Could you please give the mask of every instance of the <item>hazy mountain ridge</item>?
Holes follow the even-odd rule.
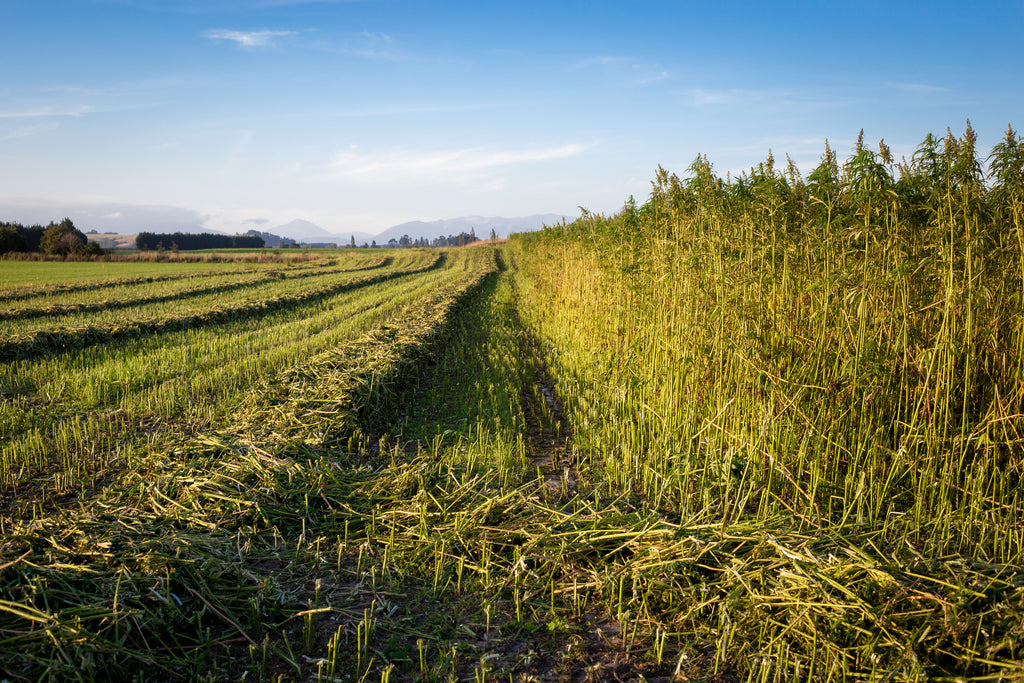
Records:
[[[246,221],[233,230],[223,226],[207,227],[211,217],[200,212],[170,206],[103,203],[50,202],[42,200],[0,198],[0,220],[42,226],[69,216],[80,230],[106,235],[133,235],[143,232],[166,234],[176,233],[242,234],[252,229],[261,234],[269,234],[303,243],[331,243],[347,247],[354,237],[357,246],[375,243],[384,247],[390,239],[400,240],[404,234],[415,240],[426,238],[429,242],[438,237],[473,232],[481,239],[489,238],[492,230],[499,237],[507,237],[510,233],[536,230],[561,221],[564,215],[551,213],[515,217],[485,216],[475,215],[429,221],[411,221],[392,226],[377,234],[361,231],[330,230],[308,220],[298,219],[272,227],[265,218]],[[564,216],[570,221],[574,216]]]
[[[523,217],[495,217],[469,216],[431,221],[412,221],[393,226],[376,235],[359,231],[347,232],[331,232],[311,222],[298,219],[278,227],[268,228],[266,232],[308,243],[334,242],[340,246],[347,246],[354,236],[357,245],[376,242],[378,246],[384,246],[392,239],[398,240],[406,234],[414,240],[421,238],[432,239],[438,237],[473,232],[481,239],[487,239],[493,229],[498,237],[507,237],[510,233],[536,230],[561,221],[563,214],[535,214]]]
[[[302,219],[296,219],[280,226],[265,228],[264,232],[306,243],[338,243],[340,247],[347,245],[352,236],[331,232],[312,222]],[[361,233],[355,233],[356,239],[360,240]],[[371,234],[366,237],[372,240]]]

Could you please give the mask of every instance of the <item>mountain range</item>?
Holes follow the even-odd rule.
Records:
[[[469,216],[431,221],[412,221],[393,226],[376,235],[363,232],[333,233],[311,222],[299,219],[280,226],[265,228],[266,232],[305,243],[334,243],[346,247],[354,237],[357,245],[374,242],[381,246],[385,245],[392,239],[398,240],[406,234],[413,240],[421,238],[433,239],[437,237],[472,232],[481,239],[489,239],[492,229],[497,237],[506,237],[511,233],[532,231],[561,221],[564,216],[557,214],[536,214],[528,216],[514,218]]]
[[[82,231],[104,234],[134,235],[141,231],[161,233],[225,233],[225,229],[206,228],[208,216],[196,211],[161,205],[132,205],[109,203],[90,203],[54,202],[26,199],[6,199],[0,196],[0,221],[11,221],[29,225],[36,224],[43,225],[69,216]],[[354,238],[358,245],[375,243],[385,246],[390,239],[400,240],[404,234],[415,240],[473,232],[482,239],[490,237],[492,229],[497,237],[507,237],[510,233],[531,231],[560,222],[564,216],[550,213],[511,218],[500,217],[468,216],[432,221],[413,221],[393,226],[380,233],[332,231],[306,220],[298,220],[272,227],[264,220],[253,220],[248,228],[305,243],[334,243],[344,247]],[[570,221],[574,216],[565,216]]]

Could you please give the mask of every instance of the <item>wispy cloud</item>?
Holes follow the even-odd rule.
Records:
[[[935,94],[949,91],[947,87],[933,85],[924,83],[888,83],[887,85],[891,88],[919,94]]]
[[[654,71],[642,75],[638,74],[634,81],[635,84],[640,86],[647,85],[666,80],[669,78],[669,72],[664,70]]]
[[[52,123],[41,123],[27,126],[21,126],[8,130],[0,129],[0,142],[13,140],[31,137],[40,133],[57,128],[57,125]]]
[[[360,2],[364,0],[258,0],[254,2],[253,0],[245,0],[239,3],[244,9],[253,5],[260,7],[285,7],[295,5],[326,4],[339,4],[351,2]]]
[[[295,31],[277,30],[243,31],[227,30],[208,30],[202,36],[212,40],[222,40],[231,41],[241,47],[247,48],[268,47],[278,38],[295,34]]]
[[[286,7],[297,5],[328,4],[339,4],[351,2],[358,2],[363,0],[106,0],[112,4],[118,4],[139,7],[144,9],[168,12],[199,15],[222,14],[230,12],[250,11],[254,9]]]
[[[399,60],[408,57],[396,49],[393,38],[385,33],[365,31],[359,31],[331,37],[321,36],[304,41],[304,48],[368,59]],[[317,29],[295,30],[268,30],[246,31],[219,29],[211,29],[201,35],[208,40],[233,42],[236,46],[247,49],[266,48],[273,47],[289,36],[317,34]]]
[[[398,55],[394,49],[392,37],[386,34],[363,31],[340,44],[338,49],[345,54],[367,58],[397,59]]]
[[[803,107],[828,107],[840,105],[851,105],[862,99],[858,94],[842,93],[826,90],[802,90],[795,88],[763,89],[735,88],[690,88],[677,92],[684,102],[697,107],[765,107],[772,108],[796,106]]]
[[[331,160],[330,167],[334,177],[370,183],[404,181],[413,180],[440,183],[463,183],[476,180],[495,168],[542,162],[576,156],[587,149],[589,145],[567,144],[555,147],[508,150],[490,150],[481,147],[433,151],[398,149],[370,152],[363,152],[357,148],[338,152]]]
[[[38,118],[61,117],[75,117],[84,115],[95,111],[94,107],[87,105],[71,105],[73,106],[59,107],[51,106],[29,107],[4,111],[0,109],[0,119],[23,119]]]
[[[82,230],[95,229],[100,232],[131,234],[137,232],[141,225],[158,232],[200,232],[210,216],[195,210],[176,206],[131,204],[100,201],[7,197],[0,195],[0,213],[5,219],[27,224],[44,224],[64,216],[70,217]]]
[[[202,75],[190,76],[161,76],[135,81],[127,81],[88,86],[75,84],[36,84],[12,91],[6,91],[0,99],[0,119],[54,119],[75,118],[114,112],[135,111],[161,107],[174,100],[172,93],[201,79]]]
[[[311,40],[306,46],[324,52],[368,59],[395,61],[411,59],[410,55],[398,49],[392,36],[385,33],[366,31],[348,32],[326,36],[322,34],[315,40]]]
[[[604,71],[608,77],[634,87],[645,86],[669,79],[671,74],[660,64],[645,61],[635,57],[607,55],[598,55],[579,60],[572,67],[576,69],[599,69]]]
[[[763,101],[770,98],[769,94],[761,91],[730,88],[722,89],[708,89],[694,88],[685,91],[684,94],[691,104],[702,106],[731,105],[745,104]]]
[[[529,106],[529,102],[525,100],[510,100],[501,101],[479,102],[452,102],[448,103],[436,102],[407,103],[387,104],[357,108],[338,109],[330,112],[331,115],[354,117],[398,116],[424,114],[442,114],[471,112]]]

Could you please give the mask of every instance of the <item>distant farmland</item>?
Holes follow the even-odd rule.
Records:
[[[88,239],[97,243],[102,248],[106,250],[134,250],[136,247],[135,241],[136,235],[132,234],[131,235],[114,233],[104,233],[100,234],[91,234],[87,235]]]

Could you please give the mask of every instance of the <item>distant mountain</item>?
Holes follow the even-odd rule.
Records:
[[[269,228],[265,231],[278,236],[302,242],[326,242],[337,241],[337,236],[311,222],[300,219],[296,219],[286,224],[275,227]]]
[[[331,232],[309,221],[297,219],[283,225],[267,229],[269,233],[294,240],[301,243],[335,243],[341,246],[348,246],[354,235],[357,245],[361,246],[364,242],[369,243],[377,237],[371,234],[357,231],[349,232]]]
[[[404,234],[415,240],[422,238],[433,239],[439,237],[473,232],[481,239],[488,239],[493,228],[498,237],[507,237],[510,233],[531,231],[560,222],[564,216],[556,214],[536,214],[530,216],[513,218],[469,216],[431,221],[413,221],[393,226],[376,235],[359,231],[343,232],[331,232],[309,221],[298,219],[276,227],[268,228],[265,232],[302,243],[335,243],[339,246],[348,246],[354,236],[357,246],[374,242],[379,246],[385,246],[390,239],[400,240]]]
[[[498,237],[506,237],[511,233],[537,230],[546,225],[551,225],[560,222],[564,216],[556,214],[537,214],[529,216],[513,218],[470,216],[426,222],[422,221],[414,221],[400,224],[387,229],[375,237],[378,245],[385,245],[391,239],[399,240],[404,234],[415,240],[423,237],[431,239],[441,236],[456,235],[473,231],[479,239],[488,239],[493,228]]]
[[[0,198],[0,221],[12,221],[27,225],[38,224],[43,225],[69,216],[80,230],[94,230],[100,234],[115,234],[134,235],[140,232],[167,234],[178,232],[187,233],[226,234],[242,232],[253,226],[260,234],[270,234],[304,243],[333,243],[347,247],[354,238],[358,247],[375,241],[379,245],[386,245],[390,239],[399,240],[404,234],[415,240],[422,238],[432,239],[473,231],[481,239],[489,238],[492,228],[500,238],[512,233],[536,230],[543,226],[557,223],[564,217],[557,214],[539,214],[516,218],[469,216],[433,221],[415,221],[393,226],[378,234],[339,230],[332,232],[306,220],[299,219],[271,228],[266,220],[247,221],[238,230],[206,228],[210,216],[193,210],[161,205],[138,205],[107,203],[79,203]],[[571,221],[575,216],[566,216]]]
[[[245,235],[257,237],[263,239],[265,247],[275,249],[284,247],[286,248],[291,247],[296,244],[295,240],[286,237],[282,237],[275,234],[253,230],[248,230]]]

